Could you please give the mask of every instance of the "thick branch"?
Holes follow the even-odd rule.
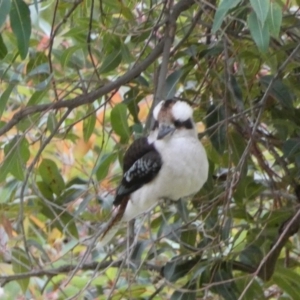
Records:
[[[123,75],[116,80],[109,83],[104,86],[97,89],[87,94],[82,95],[70,100],[66,100],[48,104],[37,105],[25,108],[16,113],[13,117],[7,124],[0,128],[0,135],[2,135],[8,131],[14,126],[26,117],[35,113],[41,112],[49,110],[54,110],[58,109],[65,108],[73,109],[84,104],[88,104],[93,102],[104,95],[109,93],[114,90],[127,83],[143,72],[145,70],[160,56],[163,51],[165,42],[163,38],[156,46],[146,59],[140,63],[135,65],[135,66]],[[173,20],[177,20],[177,19],[181,13],[189,8],[194,4],[195,0],[181,0],[174,6],[169,18],[171,22]]]
[[[47,276],[52,277],[64,273],[68,273],[74,270],[78,265],[65,265],[58,268],[52,269],[45,269],[37,270],[29,272],[5,276],[0,276],[0,281],[2,286],[9,282],[26,278],[37,277]],[[102,270],[110,267],[117,268],[121,266],[123,262],[122,260],[114,261],[108,260],[110,261],[105,261],[100,263],[96,262],[88,263],[82,265],[79,270],[83,271],[92,270]],[[143,264],[143,267],[146,269],[155,271],[160,272],[161,268],[162,267],[150,264]]]

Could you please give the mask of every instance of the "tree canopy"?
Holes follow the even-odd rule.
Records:
[[[299,245],[300,209],[300,61],[299,0],[156,0],[132,1],[104,0],[46,1],[2,0],[0,4],[0,195],[0,298],[7,299],[227,299],[299,299],[300,284]],[[124,153],[131,142],[149,131],[153,107],[160,99],[181,98],[192,105],[200,138],[207,152],[210,166],[208,181],[199,193],[189,200],[180,200],[178,205],[162,202],[151,213],[141,216],[120,231],[107,247],[97,248],[97,239],[103,223],[110,218],[115,189],[121,177],[121,166]]]

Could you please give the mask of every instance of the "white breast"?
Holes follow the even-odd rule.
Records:
[[[188,136],[176,133],[168,139],[159,140],[155,141],[155,146],[162,156],[163,165],[157,177],[152,181],[133,193],[125,211],[122,221],[128,221],[140,214],[149,210],[155,206],[160,199],[168,199],[177,200],[183,197],[195,194],[203,185],[207,179],[208,173],[208,163],[206,153],[202,145],[193,133]]]

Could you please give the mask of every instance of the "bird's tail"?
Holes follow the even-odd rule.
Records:
[[[101,234],[100,239],[98,243],[98,246],[102,247],[109,243],[110,241],[115,235],[125,222],[122,221],[122,218],[126,209],[127,205],[129,199],[124,199],[117,208],[117,211],[111,218],[108,222],[103,231]]]

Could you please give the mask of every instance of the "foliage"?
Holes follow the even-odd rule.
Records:
[[[0,5],[0,117],[0,157],[0,265],[1,299],[132,299],[280,299],[297,299],[300,287],[299,241],[300,163],[300,63],[299,0],[225,0],[129,1],[105,0],[47,1],[1,0]],[[112,210],[113,192],[121,175],[120,166],[124,152],[133,139],[147,131],[151,122],[146,116],[157,99],[175,97],[191,101],[199,133],[208,155],[210,164],[209,179],[201,191],[190,201],[180,201],[177,205],[162,203],[148,216],[136,219],[133,238],[123,227],[107,249],[99,249],[95,240],[101,224],[107,220]]]

